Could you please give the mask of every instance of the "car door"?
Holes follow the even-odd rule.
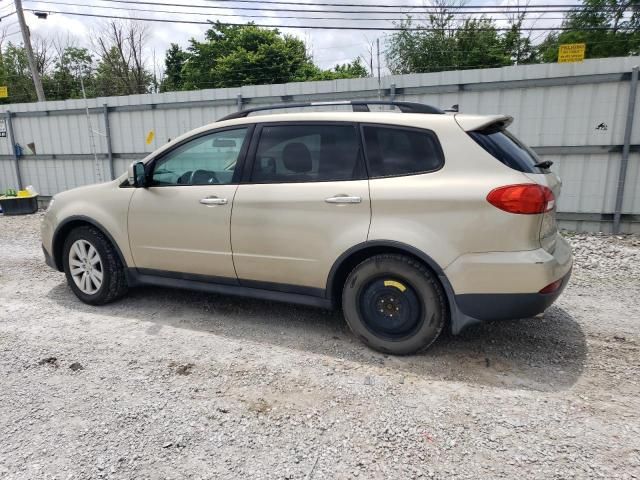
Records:
[[[231,209],[239,178],[242,163],[250,135],[249,127],[237,127],[200,134],[182,143],[153,161],[147,168],[147,188],[137,188],[130,203],[128,222],[130,246],[135,264],[138,269],[153,270],[155,274],[171,275],[176,273],[212,277],[237,283],[231,252],[230,235]]]
[[[357,126],[350,123],[300,123],[269,123],[257,127],[249,154],[250,162],[246,170],[246,177],[239,187],[234,200],[231,232],[234,264],[241,285],[312,294],[322,294],[331,268],[336,259],[349,248],[366,240],[370,221],[370,205],[368,184]]]

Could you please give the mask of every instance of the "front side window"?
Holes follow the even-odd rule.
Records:
[[[376,126],[363,126],[363,133],[370,178],[407,175],[436,171],[443,166],[444,156],[436,135],[432,131]]]
[[[365,178],[362,163],[356,128],[352,125],[269,125],[262,127],[250,181],[258,183],[278,183],[336,181],[359,179]]]
[[[192,185],[227,184],[232,183],[234,171],[247,133],[247,127],[238,129],[221,131],[201,136],[190,141],[178,147],[162,157],[155,164],[152,175],[152,186]]]

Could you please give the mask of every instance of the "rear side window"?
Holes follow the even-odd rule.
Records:
[[[406,175],[430,172],[440,169],[444,162],[444,156],[440,145],[435,134],[431,131],[390,127],[372,126],[363,126],[363,133],[370,178]]]
[[[469,132],[470,136],[486,151],[502,163],[515,170],[526,173],[540,173],[544,171],[534,165],[541,161],[533,150],[525,145],[509,132],[505,130],[493,129],[486,129],[488,130]]]
[[[251,178],[251,182],[264,183],[343,181],[365,178],[363,164],[355,125],[337,125],[303,124],[301,125],[267,125],[262,128],[255,157]]]

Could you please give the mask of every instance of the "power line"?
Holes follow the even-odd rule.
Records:
[[[19,30],[15,30],[15,31],[4,34],[4,36],[0,31],[0,39],[9,37],[10,36],[17,35],[15,34],[19,34],[22,32]]]
[[[434,31],[451,30],[451,28],[411,27],[407,28],[399,27],[361,27],[329,25],[281,25],[252,23],[253,26],[260,27],[282,29],[308,29],[331,30],[351,30],[374,31]],[[94,13],[90,13],[48,10],[47,12],[53,14],[114,19],[131,20],[149,22],[182,24],[211,25],[216,24],[210,20],[204,21],[132,17],[115,15],[106,15]],[[568,27],[520,27],[519,30],[524,31],[560,31],[575,30],[574,28]],[[485,30],[500,31],[511,31],[513,28],[489,27],[487,28],[476,28],[477,31]],[[613,28],[588,27],[579,29],[582,31],[608,31]],[[245,23],[230,23],[220,22],[220,25],[241,27],[248,25]],[[40,12],[43,10],[35,9],[25,9],[27,11],[36,12]],[[452,30],[458,30],[455,26]]]
[[[295,15],[290,16],[284,15],[278,15],[279,19],[321,20],[332,20],[363,21],[403,21],[407,18],[383,18],[361,17],[361,16],[345,18],[346,17],[328,17],[306,16],[302,17]],[[124,7],[105,6],[95,5],[91,8],[98,8],[112,10],[131,12],[131,11],[140,12],[166,13],[184,15],[195,15],[199,16],[206,15],[202,12],[169,10],[149,9],[143,9]],[[230,17],[253,18],[264,18],[264,15],[239,14],[221,13],[215,13],[215,17]],[[39,3],[85,7],[86,4],[37,0],[33,0]],[[562,20],[564,17],[558,17],[552,18],[546,17],[545,20]]]
[[[391,11],[359,10],[312,9],[305,8],[305,9],[254,7],[245,7],[210,5],[193,5],[181,3],[171,3],[151,1],[119,0],[98,0],[103,2],[124,4],[160,6],[209,9],[220,10],[260,11],[273,12],[314,13],[368,14],[378,14],[382,15],[393,14],[405,15],[410,12],[400,10]],[[515,12],[499,9],[502,7],[493,7],[501,10],[489,11],[456,11],[451,13],[464,15],[477,14],[509,14]],[[527,10],[527,13],[567,13],[572,10],[556,10],[540,9],[536,6]],[[58,4],[61,2],[54,2],[47,0],[40,2],[36,0],[28,0],[39,3]],[[435,13],[435,11],[416,12],[419,13]],[[415,7],[413,10],[425,8],[430,7]],[[325,4],[319,3],[312,6],[322,6]]]
[[[498,8],[508,10],[520,10],[524,8],[522,5],[499,5],[495,4],[467,5],[455,5],[447,6],[443,8],[435,6],[412,4],[399,5],[395,4],[387,4],[379,5],[346,3],[310,2],[289,1],[277,0],[203,0],[203,1],[219,3],[228,3],[267,4],[305,6],[330,6],[341,7],[364,8],[397,8],[418,9],[435,10],[433,11],[446,10],[491,9]],[[585,8],[583,5],[576,3],[570,4],[553,4],[535,5],[536,8],[543,8],[548,10],[550,8]],[[237,8],[235,6],[223,8]],[[139,2],[130,2],[134,4]]]

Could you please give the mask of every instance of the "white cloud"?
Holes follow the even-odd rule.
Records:
[[[236,22],[253,21],[257,23],[280,25],[295,25],[303,23],[315,25],[356,26],[378,27],[383,25],[392,26],[391,22],[360,21],[355,18],[373,17],[390,19],[404,17],[401,13],[376,14],[371,13],[352,15],[350,19],[344,19],[347,15],[338,13],[296,12],[285,13],[238,10],[238,7],[247,8],[253,4],[232,2],[226,3],[210,3],[200,0],[189,2],[185,0],[166,0],[165,3],[184,3],[186,7],[167,6],[161,7],[145,4],[137,5],[89,0],[81,7],[63,3],[83,3],[76,0],[62,0],[55,4],[26,0],[24,8],[33,8],[45,11],[81,12],[132,17],[159,18],[186,21],[219,20],[223,22]],[[284,32],[292,34],[306,41],[317,63],[324,68],[350,61],[361,55],[368,64],[368,44],[380,37],[382,46],[385,32],[381,30],[362,31],[350,30],[321,30],[283,29]],[[50,14],[46,20],[39,20],[29,12],[25,12],[28,24],[34,33],[47,37],[68,33],[78,38],[79,44],[89,46],[90,36],[105,19],[57,14]],[[190,38],[202,39],[208,26],[183,23],[149,23],[150,41],[148,57],[151,62],[151,52],[155,50],[157,63],[162,64],[164,52],[171,42],[186,46]],[[384,5],[397,5],[394,11],[416,13],[415,9],[401,8],[408,5],[425,6],[424,0],[385,0]],[[535,22],[535,26],[546,27],[560,23],[561,14],[532,14],[532,18],[543,17]],[[520,4],[534,8],[536,4],[560,3],[566,4],[568,0],[520,0]],[[477,0],[470,4],[503,5],[516,5],[518,0]],[[280,16],[297,16],[301,18],[311,16],[343,17],[343,19],[330,21],[289,19]],[[309,1],[309,10],[359,10],[343,7],[323,7]],[[256,4],[258,8],[304,8],[306,7],[268,4]],[[186,15],[156,12],[162,10],[201,12],[201,15]],[[226,9],[195,9],[194,5],[225,5]],[[134,12],[131,8],[157,10],[149,12]],[[232,17],[216,17],[215,13],[239,15]],[[347,1],[343,3],[367,3],[363,0]],[[262,15],[258,18],[249,18],[242,15]],[[100,6],[113,7],[110,9],[98,8]],[[333,0],[328,3],[340,3]]]

